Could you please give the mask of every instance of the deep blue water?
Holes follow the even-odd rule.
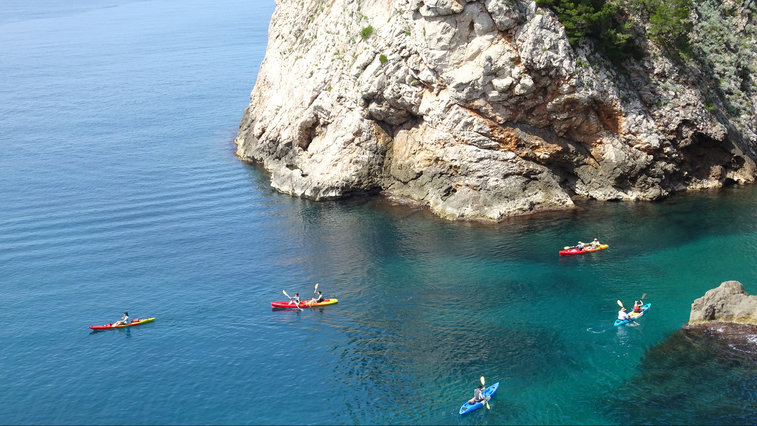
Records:
[[[664,367],[668,346],[660,346],[687,321],[691,303],[724,280],[740,280],[751,294],[757,293],[757,187],[680,195],[660,203],[589,203],[574,211],[513,218],[496,225],[441,221],[427,212],[373,198],[315,203],[272,192],[264,171],[236,160],[232,143],[265,51],[268,21],[275,6],[274,1],[10,1],[0,6],[0,380],[0,424],[474,424],[753,423],[757,393],[753,386],[754,370],[710,362],[706,374],[696,367],[676,369],[677,380],[669,383],[645,372]],[[282,291],[310,295],[316,281],[327,296],[339,298],[340,304],[319,310],[271,311],[270,301],[285,300]],[[456,412],[482,376],[502,384],[490,407],[461,418]],[[630,305],[645,292],[653,307],[637,327],[613,328],[618,298]],[[157,317],[155,323],[93,334],[86,326],[115,321],[126,309],[134,317]],[[609,250],[580,257],[559,258],[560,247],[596,237],[610,244]],[[626,392],[639,377],[646,380],[644,391]]]

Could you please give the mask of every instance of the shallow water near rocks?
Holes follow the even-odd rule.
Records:
[[[272,192],[264,171],[235,159],[233,140],[263,57],[273,2],[209,1],[80,2],[6,2],[0,12],[0,129],[3,151],[0,155],[0,322],[0,420],[10,424],[499,424],[754,423],[754,366],[716,357],[708,346],[685,348],[669,341],[687,320],[692,301],[725,280],[740,280],[751,295],[757,293],[757,187],[680,195],[659,203],[584,203],[579,209],[513,218],[496,225],[442,221],[425,211],[369,197],[319,204]],[[317,281],[326,296],[339,298],[337,306],[301,311],[271,311],[270,301],[286,300],[282,291],[310,296]],[[482,375],[501,386],[490,407],[461,417],[457,413]],[[653,309],[634,327],[614,327],[618,298],[628,305],[645,293]],[[155,323],[93,334],[86,326],[116,321],[126,309],[134,317],[156,316]],[[608,250],[577,257],[558,257],[562,246],[596,238],[611,245]]]

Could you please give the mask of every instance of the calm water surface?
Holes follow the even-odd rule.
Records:
[[[749,293],[757,293],[757,191],[753,187],[679,196],[662,203],[590,203],[577,210],[511,219],[494,226],[440,221],[426,212],[370,198],[316,204],[273,192],[263,171],[235,159],[233,140],[264,54],[273,1],[8,1],[0,7],[0,319],[0,424],[381,424],[385,423],[478,424],[753,423],[757,397],[752,366],[736,369],[710,362],[707,376],[695,368],[678,368],[674,383],[644,373],[665,361],[665,348],[649,353],[686,323],[692,301],[724,280],[741,280]],[[326,296],[340,299],[338,306],[301,312],[271,311],[270,301],[285,300],[281,290],[310,296],[317,281]],[[462,417],[456,413],[482,376],[502,384],[490,408]],[[613,328],[618,298],[630,305],[645,292],[653,308],[637,327]],[[134,317],[156,316],[154,324],[93,334],[86,326],[115,321],[125,309]],[[596,237],[610,244],[609,250],[581,257],[559,258],[561,246]],[[631,381],[646,379],[644,391],[628,393]]]

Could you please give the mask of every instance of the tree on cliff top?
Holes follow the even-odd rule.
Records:
[[[687,56],[690,51],[689,34],[693,26],[689,16],[693,7],[692,0],[628,0],[618,3],[605,0],[536,0],[537,6],[551,9],[564,26],[571,45],[576,47],[585,37],[591,37],[597,40],[607,56],[614,61],[622,60],[630,56],[638,56],[639,52],[631,36],[631,29],[634,23],[628,16],[627,10],[633,12],[649,22],[648,36],[663,46],[667,46]]]
[[[597,40],[607,56],[615,62],[634,56],[638,56],[639,51],[631,36],[631,29],[634,23],[617,4],[603,0],[578,0],[574,1],[562,0],[536,0],[537,6],[551,9],[556,15],[565,28],[570,44],[575,47],[588,36]]]
[[[649,18],[650,26],[648,34],[650,38],[662,44],[668,44],[676,47],[678,51],[685,53],[690,52],[689,34],[692,29],[693,25],[689,17],[692,6],[691,0],[643,0],[648,11],[652,12]]]

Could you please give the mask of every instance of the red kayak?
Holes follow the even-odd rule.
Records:
[[[586,245],[584,248],[580,250],[576,247],[566,247],[566,249],[559,251],[560,256],[568,255],[572,255],[588,253],[596,251],[603,250],[610,246],[606,244],[602,244],[598,246]]]
[[[323,306],[337,304],[338,300],[334,298],[330,299],[325,299],[319,303],[312,303],[309,300],[305,301],[300,301],[299,305],[295,305],[290,302],[272,302],[271,305],[274,308],[287,309],[307,308]]]
[[[143,324],[149,322],[151,322],[155,320],[154,316],[153,318],[141,319],[136,319],[132,320],[129,324],[124,324],[115,326],[115,327],[111,324],[91,326],[88,328],[95,330],[104,330],[120,328],[133,326]]]

